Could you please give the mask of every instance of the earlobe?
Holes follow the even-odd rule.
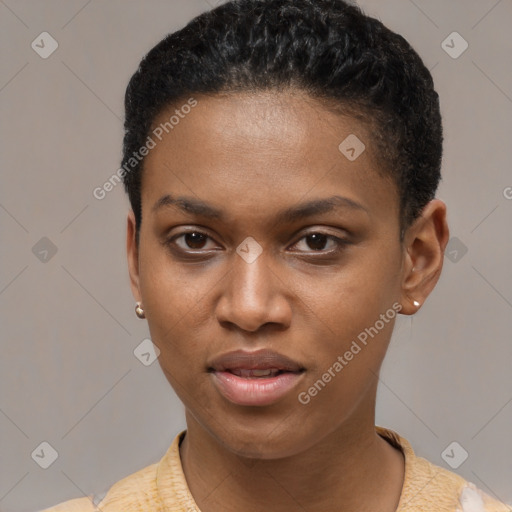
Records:
[[[405,258],[403,268],[402,291],[402,314],[411,315],[417,312],[437,283],[441,273],[444,260],[444,253],[449,237],[449,231],[446,216],[446,205],[440,200],[434,199],[425,206],[420,217],[410,226],[404,239]]]
[[[132,293],[136,301],[141,301],[141,298],[139,282],[139,249],[136,236],[136,223],[134,214],[132,210],[130,210],[127,219],[127,237],[126,241],[128,265],[129,274]]]

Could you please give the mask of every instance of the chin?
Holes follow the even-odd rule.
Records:
[[[289,426],[283,426],[284,420],[268,422],[268,420],[259,422],[249,421],[245,424],[231,421],[223,429],[216,425],[206,427],[212,436],[226,449],[239,456],[254,459],[266,460],[279,459],[295,455],[303,451],[315,442],[317,435],[313,434],[309,435],[303,428],[299,429]],[[301,423],[293,421],[294,426]]]

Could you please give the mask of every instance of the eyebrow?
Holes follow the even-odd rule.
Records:
[[[326,198],[316,199],[287,208],[279,212],[274,220],[277,223],[291,223],[295,221],[322,214],[331,212],[337,209],[344,209],[365,212],[369,215],[368,209],[361,204],[349,198],[336,195]],[[163,208],[172,207],[192,215],[216,219],[220,221],[224,221],[226,217],[223,211],[201,200],[191,197],[181,196],[174,198],[170,195],[164,195],[155,203],[152,209],[154,213]]]

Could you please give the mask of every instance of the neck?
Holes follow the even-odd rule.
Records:
[[[395,512],[400,498],[404,477],[404,459],[402,454],[376,433],[373,413],[375,409],[372,404],[365,413],[352,417],[308,449],[288,457],[276,459],[251,459],[237,455],[220,443],[209,433],[187,412],[187,433],[180,448],[180,455],[185,476],[191,492],[202,512],[226,512],[244,510],[248,512],[267,512],[271,503],[273,512],[288,512],[292,510],[306,510],[310,512],[324,512],[328,510],[388,512]]]

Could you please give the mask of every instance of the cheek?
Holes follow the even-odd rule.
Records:
[[[378,258],[382,265],[376,265],[370,256],[363,256],[325,281],[321,289],[310,287],[306,294],[304,286],[300,301],[308,306],[296,320],[299,324],[297,328],[298,332],[308,333],[315,348],[308,351],[314,362],[307,386],[317,384],[312,393],[318,392],[318,403],[331,400],[339,401],[347,406],[356,402],[357,398],[374,379],[385,355],[393,329],[397,311],[392,307],[395,302],[392,265],[383,258]]]
[[[187,345],[186,341],[190,338],[189,323],[193,321],[194,311],[198,304],[198,293],[190,284],[186,277],[171,261],[162,250],[146,247],[141,251],[140,264],[140,290],[152,341],[160,350],[159,360],[164,371],[176,372],[176,361],[185,359],[186,354],[194,347],[193,343]],[[193,357],[188,361],[194,361]]]
[[[190,272],[186,270],[184,266],[173,261],[167,250],[156,241],[142,245],[140,255],[140,286],[143,302],[149,319],[158,324],[166,321],[169,328],[180,319],[184,317],[200,303],[201,291],[197,284],[197,280],[192,278]]]
[[[169,379],[169,372],[178,382],[177,389],[192,376],[196,377],[204,371],[203,365],[208,352],[208,337],[212,332],[211,294],[215,284],[221,278],[216,271],[210,268],[198,266],[188,266],[173,261],[165,249],[156,242],[142,247],[140,261],[140,289],[152,340],[160,350],[160,364]],[[195,383],[189,384],[187,389],[194,389]]]
[[[378,314],[370,321],[339,313],[331,328],[330,338],[322,337],[315,350],[314,366],[295,397],[304,413],[303,420],[312,427],[321,423],[325,432],[333,429],[353,413],[362,403],[371,404],[371,397],[378,382],[379,370],[386,353],[393,326],[392,317],[380,330],[381,324],[375,325],[379,318]]]
[[[311,281],[309,288],[303,287],[300,292],[301,300],[314,313],[311,317],[324,334],[321,339],[333,350],[341,350],[364,329],[373,325],[380,315],[390,308],[394,300],[394,294],[390,269],[380,257],[380,265],[375,263],[370,257],[362,255],[337,272],[332,274],[332,278],[323,280],[320,286]]]

